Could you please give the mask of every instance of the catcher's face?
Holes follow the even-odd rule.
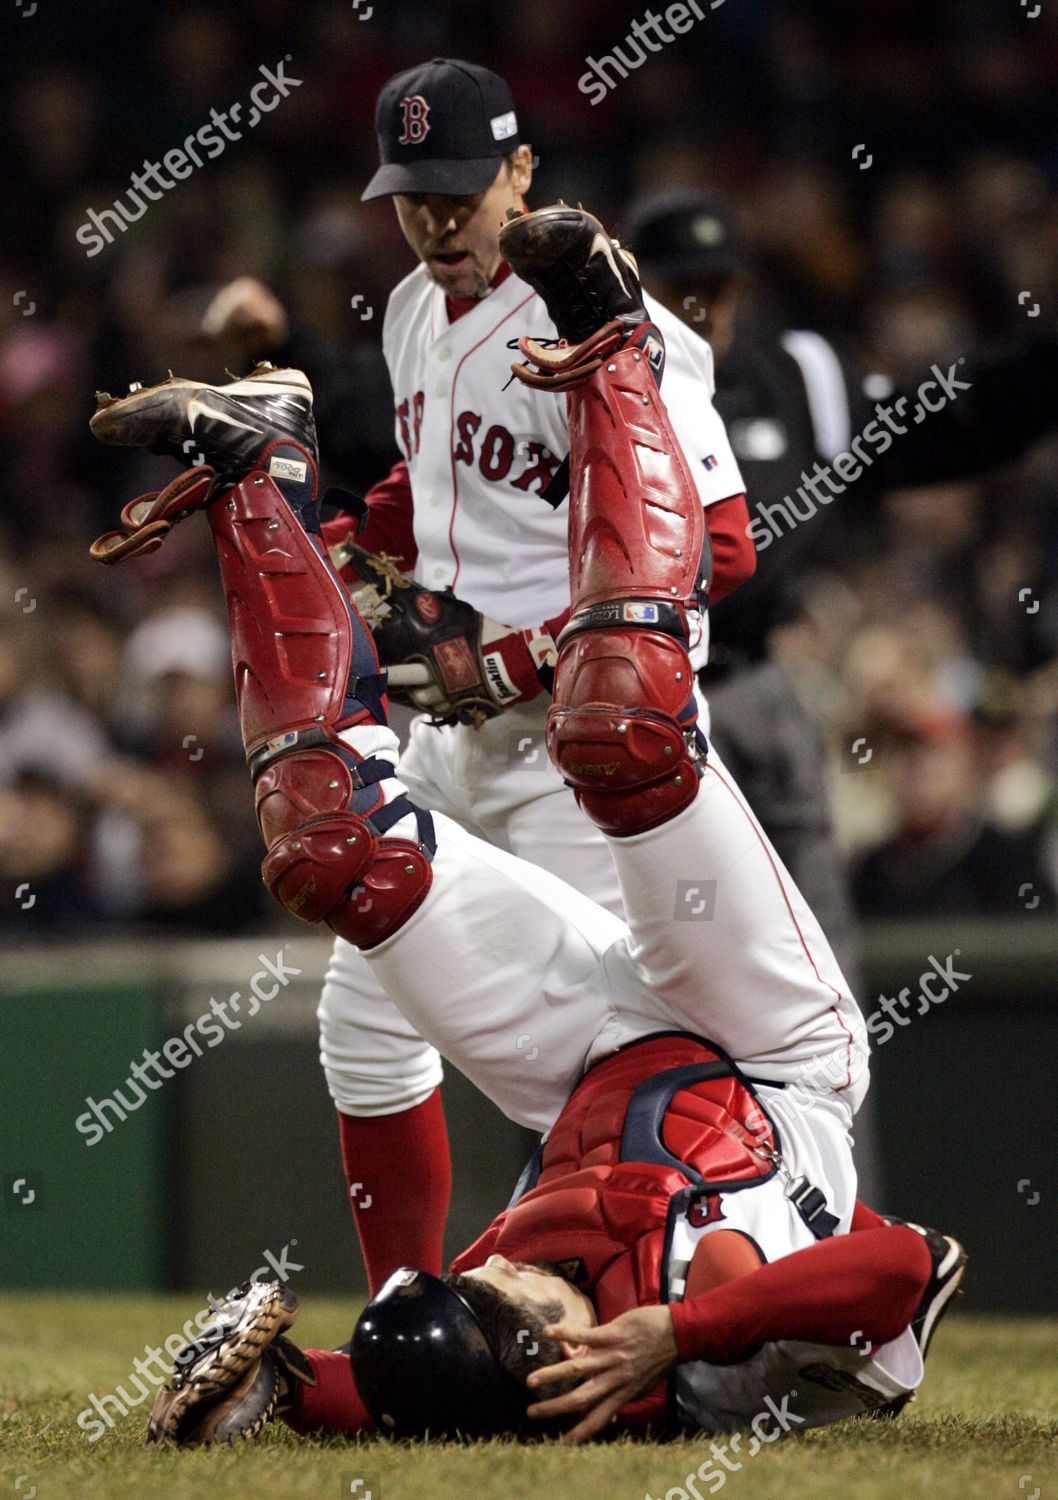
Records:
[[[569,1327],[588,1328],[599,1323],[595,1308],[590,1299],[562,1277],[522,1263],[513,1263],[499,1255],[491,1255],[482,1267],[466,1272],[467,1276],[486,1282],[513,1301],[528,1304],[542,1310],[558,1302],[563,1308],[562,1322]]]
[[[521,208],[533,174],[529,146],[519,146],[511,159],[504,159],[490,188],[470,196],[450,196],[435,194],[395,194],[394,201],[401,228],[409,244],[425,265],[431,278],[451,297],[479,297],[484,295],[501,262],[497,241],[509,207]]]

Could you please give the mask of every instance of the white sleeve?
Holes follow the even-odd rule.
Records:
[[[715,386],[712,351],[709,344],[653,298],[647,296],[645,305],[664,337],[666,345],[666,364],[662,384],[662,395],[673,427],[693,476],[704,507],[745,491],[745,486],[729,442],[725,427],[713,404]]]

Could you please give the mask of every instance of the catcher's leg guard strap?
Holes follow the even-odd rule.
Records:
[[[265,763],[257,778],[258,821],[269,850],[262,867],[263,879],[275,897],[294,915],[311,922],[325,921],[335,932],[360,948],[369,948],[395,932],[423,901],[431,885],[431,859],[436,847],[431,817],[411,802],[403,791],[386,801],[382,784],[395,776],[390,762],[382,757],[363,758],[320,733],[318,746],[287,752]],[[391,836],[390,831],[407,819],[414,819],[416,839]]]
[[[95,560],[110,565],[134,556],[144,555],[160,547],[174,524],[205,504],[217,475],[210,466],[199,466],[180,473],[160,491],[143,495],[128,503],[121,512],[122,530],[107,532],[91,544],[90,553]]]
[[[690,662],[680,640],[657,631],[633,626],[584,631],[564,646],[556,673],[555,702],[548,719],[548,749],[555,764],[575,790],[582,809],[605,832],[618,837],[645,831],[682,811],[696,795],[704,742],[695,730],[696,711]]]

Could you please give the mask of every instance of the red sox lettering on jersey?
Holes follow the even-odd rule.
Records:
[[[468,410],[459,413],[454,425],[456,440],[454,458],[457,463],[477,466],[482,476],[489,480],[505,480],[518,460],[523,461],[520,474],[512,482],[515,489],[543,494],[560,466],[560,459],[539,442],[516,438],[507,428],[494,422],[478,440],[485,420],[480,413]],[[411,401],[405,400],[398,405],[396,413],[402,451],[410,463],[420,448],[424,392],[417,391]]]
[[[524,332],[547,339],[557,335],[542,302],[523,282],[509,275],[470,311],[450,323],[444,295],[420,265],[392,292],[382,340],[395,394],[397,442],[408,463],[413,494],[417,581],[434,590],[449,588],[486,615],[525,630],[557,615],[568,605],[567,506],[550,504],[541,496],[569,450],[565,401],[511,380],[514,341]],[[665,336],[668,357],[664,388],[666,404],[705,505],[742,492],[744,486],[721,423],[711,403],[713,387],[712,354],[706,343],[650,298],[648,309]]]

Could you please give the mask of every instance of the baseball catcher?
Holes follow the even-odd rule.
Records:
[[[402,1434],[523,1430],[526,1423],[560,1421],[576,1441],[609,1427],[725,1431],[749,1425],[763,1442],[780,1426],[898,1407],[917,1387],[927,1340],[963,1273],[956,1241],[883,1220],[857,1203],[848,1129],[868,1084],[865,1024],[819,926],[700,730],[687,651],[710,569],[701,508],[659,394],[665,344],[642,304],[634,263],[587,212],[562,206],[511,217],[500,238],[507,261],[543,296],[565,342],[552,349],[523,339],[519,378],[544,385],[567,403],[570,437],[570,622],[560,637],[548,747],[586,815],[605,833],[621,880],[629,921],[621,923],[559,881],[412,804],[400,782],[374,641],[319,538],[310,388],[300,372],[264,370],[224,388],[177,380],[101,406],[92,427],[103,440],[179,447],[192,429],[208,464],[126,511],[124,531],[96,545],[104,559],[154,544],[181,513],[205,507],[224,580],[243,729],[265,845],[264,880],[291,913],[327,924],[358,945],[411,1024],[515,1119],[550,1133],[510,1208],[455,1264],[448,1281],[400,1271],[369,1306],[346,1353],[262,1352],[270,1328],[282,1339],[294,1308],[281,1288],[234,1297],[217,1332],[183,1361],[151,1421],[156,1437],[208,1441],[222,1383],[220,1433],[231,1435],[278,1411],[299,1425]],[[533,1066],[517,1043],[528,1034],[536,1048]]]
[[[785,1432],[857,1415],[895,1416],[913,1396],[936,1324],[959,1289],[967,1256],[953,1238],[880,1216],[856,1202],[848,1232],[839,1235],[816,1187],[790,1174],[773,1126],[748,1080],[719,1049],[688,1035],[659,1034],[632,1045],[588,1071],[506,1210],[441,1278],[410,1268],[398,1271],[365,1308],[345,1349],[300,1351],[284,1334],[296,1317],[297,1299],[279,1283],[243,1287],[218,1310],[216,1326],[178,1356],[173,1380],[156,1398],[147,1440],[195,1446],[251,1436],[276,1415],[298,1431],[428,1438],[554,1435],[575,1442],[619,1431],[641,1436],[752,1431],[750,1453]]]

